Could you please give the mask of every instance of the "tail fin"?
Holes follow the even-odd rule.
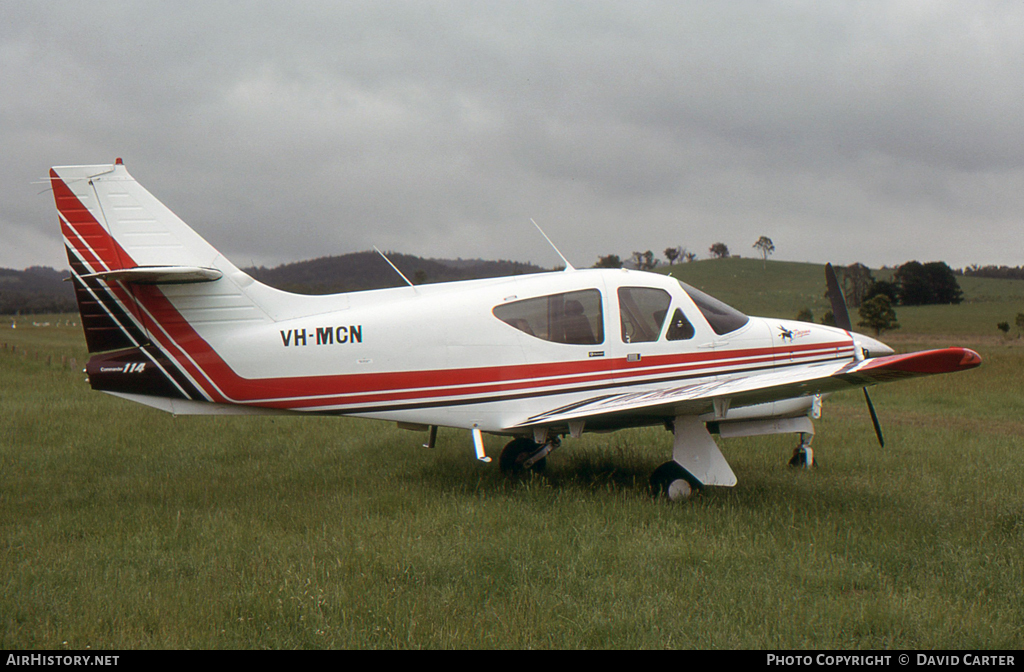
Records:
[[[51,169],[51,179],[57,208],[63,220],[69,224],[108,271],[141,266],[191,266],[216,268],[226,274],[239,272],[237,268],[129,175],[119,158],[114,165],[56,167]]]
[[[213,280],[225,275],[232,277],[237,290],[253,282],[129,175],[119,158],[114,165],[53,167],[49,173],[70,263],[89,352],[99,352],[139,345],[150,340],[145,317],[138,314],[139,284],[164,284]],[[256,309],[251,299],[234,290],[233,307],[237,309],[239,300]]]
[[[215,401],[218,395],[202,370],[196,366],[196,347],[208,348],[207,341],[243,323],[264,323],[271,321],[265,304],[280,305],[273,295],[282,293],[252,281],[130,176],[119,158],[114,165],[52,167],[50,176],[89,351],[104,354],[93,358],[88,365],[92,387],[112,391]],[[127,379],[121,373],[141,374]]]

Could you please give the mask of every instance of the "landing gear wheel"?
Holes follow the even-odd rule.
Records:
[[[789,466],[795,468],[804,468],[809,469],[817,466],[813,451],[809,446],[801,445],[795,449],[792,457],[789,462]]]
[[[657,497],[665,496],[672,501],[685,501],[701,490],[701,485],[684,468],[674,461],[668,461],[657,468],[650,477],[650,488],[653,495]]]
[[[509,475],[520,475],[530,471],[541,474],[546,468],[546,457],[542,458],[529,467],[525,466],[525,462],[543,447],[528,438],[516,438],[506,445],[499,458],[499,467],[502,473]]]

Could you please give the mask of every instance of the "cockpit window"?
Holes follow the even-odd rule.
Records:
[[[655,288],[621,287],[618,291],[620,314],[621,335],[623,343],[649,342],[658,340],[665,321],[671,298],[666,291]]]
[[[679,283],[696,305],[716,334],[723,335],[730,333],[746,325],[749,321],[749,317],[728,305],[680,281]]]
[[[550,342],[593,345],[603,343],[603,316],[600,291],[592,289],[552,295],[517,301],[497,306],[492,311],[495,317],[527,334]]]

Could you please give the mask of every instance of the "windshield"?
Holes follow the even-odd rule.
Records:
[[[749,320],[747,316],[719,300],[680,281],[681,286],[694,302],[716,334],[723,335],[733,332],[746,325]]]

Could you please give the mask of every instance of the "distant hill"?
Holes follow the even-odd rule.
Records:
[[[322,294],[366,290],[404,285],[403,281],[376,252],[361,252],[292,263],[270,268],[263,267],[242,269],[262,282],[279,289],[304,294]],[[31,267],[22,271],[0,268],[0,315],[77,312],[72,283],[63,281],[70,273],[46,267]],[[431,283],[542,272],[546,270],[533,264],[502,260],[492,261],[477,259],[428,259],[400,253],[387,253],[390,260],[415,284]]]
[[[62,280],[70,274],[46,267],[31,267],[22,271],[0,268],[0,314],[29,314],[73,312],[77,310],[72,284]]]
[[[705,260],[660,267],[655,271],[669,274],[701,289],[749,314],[793,319],[804,308],[811,310],[817,320],[830,308],[825,295],[824,268],[821,264],[769,261],[766,266],[758,259]],[[376,252],[362,252],[270,267],[244,269],[263,283],[288,291],[309,294],[355,291],[403,285],[402,280]],[[0,314],[30,314],[77,311],[71,283],[62,281],[69,273],[48,268],[34,267],[21,271],[0,268]],[[965,275],[958,278],[966,300],[958,312],[960,322],[991,323],[994,332],[996,322],[1007,321],[1012,324],[1016,314],[1024,309],[1024,279],[998,279]],[[541,272],[547,270],[531,264],[507,261],[425,259],[411,255],[388,253],[389,258],[416,284]],[[898,313],[905,332],[930,330],[939,333],[940,326],[914,325],[914,314],[929,315],[932,307],[898,307]],[[876,279],[891,279],[892,269],[873,271]],[[942,333],[955,333],[959,326],[941,326]]]
[[[406,284],[377,252],[369,251],[321,258],[269,268],[262,267],[242,269],[261,282],[283,290],[306,294],[325,294],[400,286]],[[387,253],[388,258],[415,284],[420,284],[534,273],[547,270],[532,264],[509,261],[427,259],[400,253]]]
[[[825,293],[824,265],[769,260],[765,266],[759,259],[731,259],[703,260],[657,269],[698,288],[750,315],[794,319],[803,308],[812,311],[815,322],[831,309]],[[903,327],[899,334],[975,334],[988,332],[994,336],[1000,333],[995,329],[998,322],[1014,323],[1015,316],[1024,310],[1024,280],[965,276],[957,276],[965,301],[958,306],[896,306],[898,318]],[[881,280],[892,279],[893,269],[872,269],[874,277]],[[859,315],[854,309],[850,314],[857,330]]]
[[[809,308],[818,317],[831,308],[825,294],[824,264],[778,261],[770,261],[764,265],[760,259],[727,258],[702,260],[657,268],[656,272],[669,274],[751,315],[793,318],[802,308]]]

